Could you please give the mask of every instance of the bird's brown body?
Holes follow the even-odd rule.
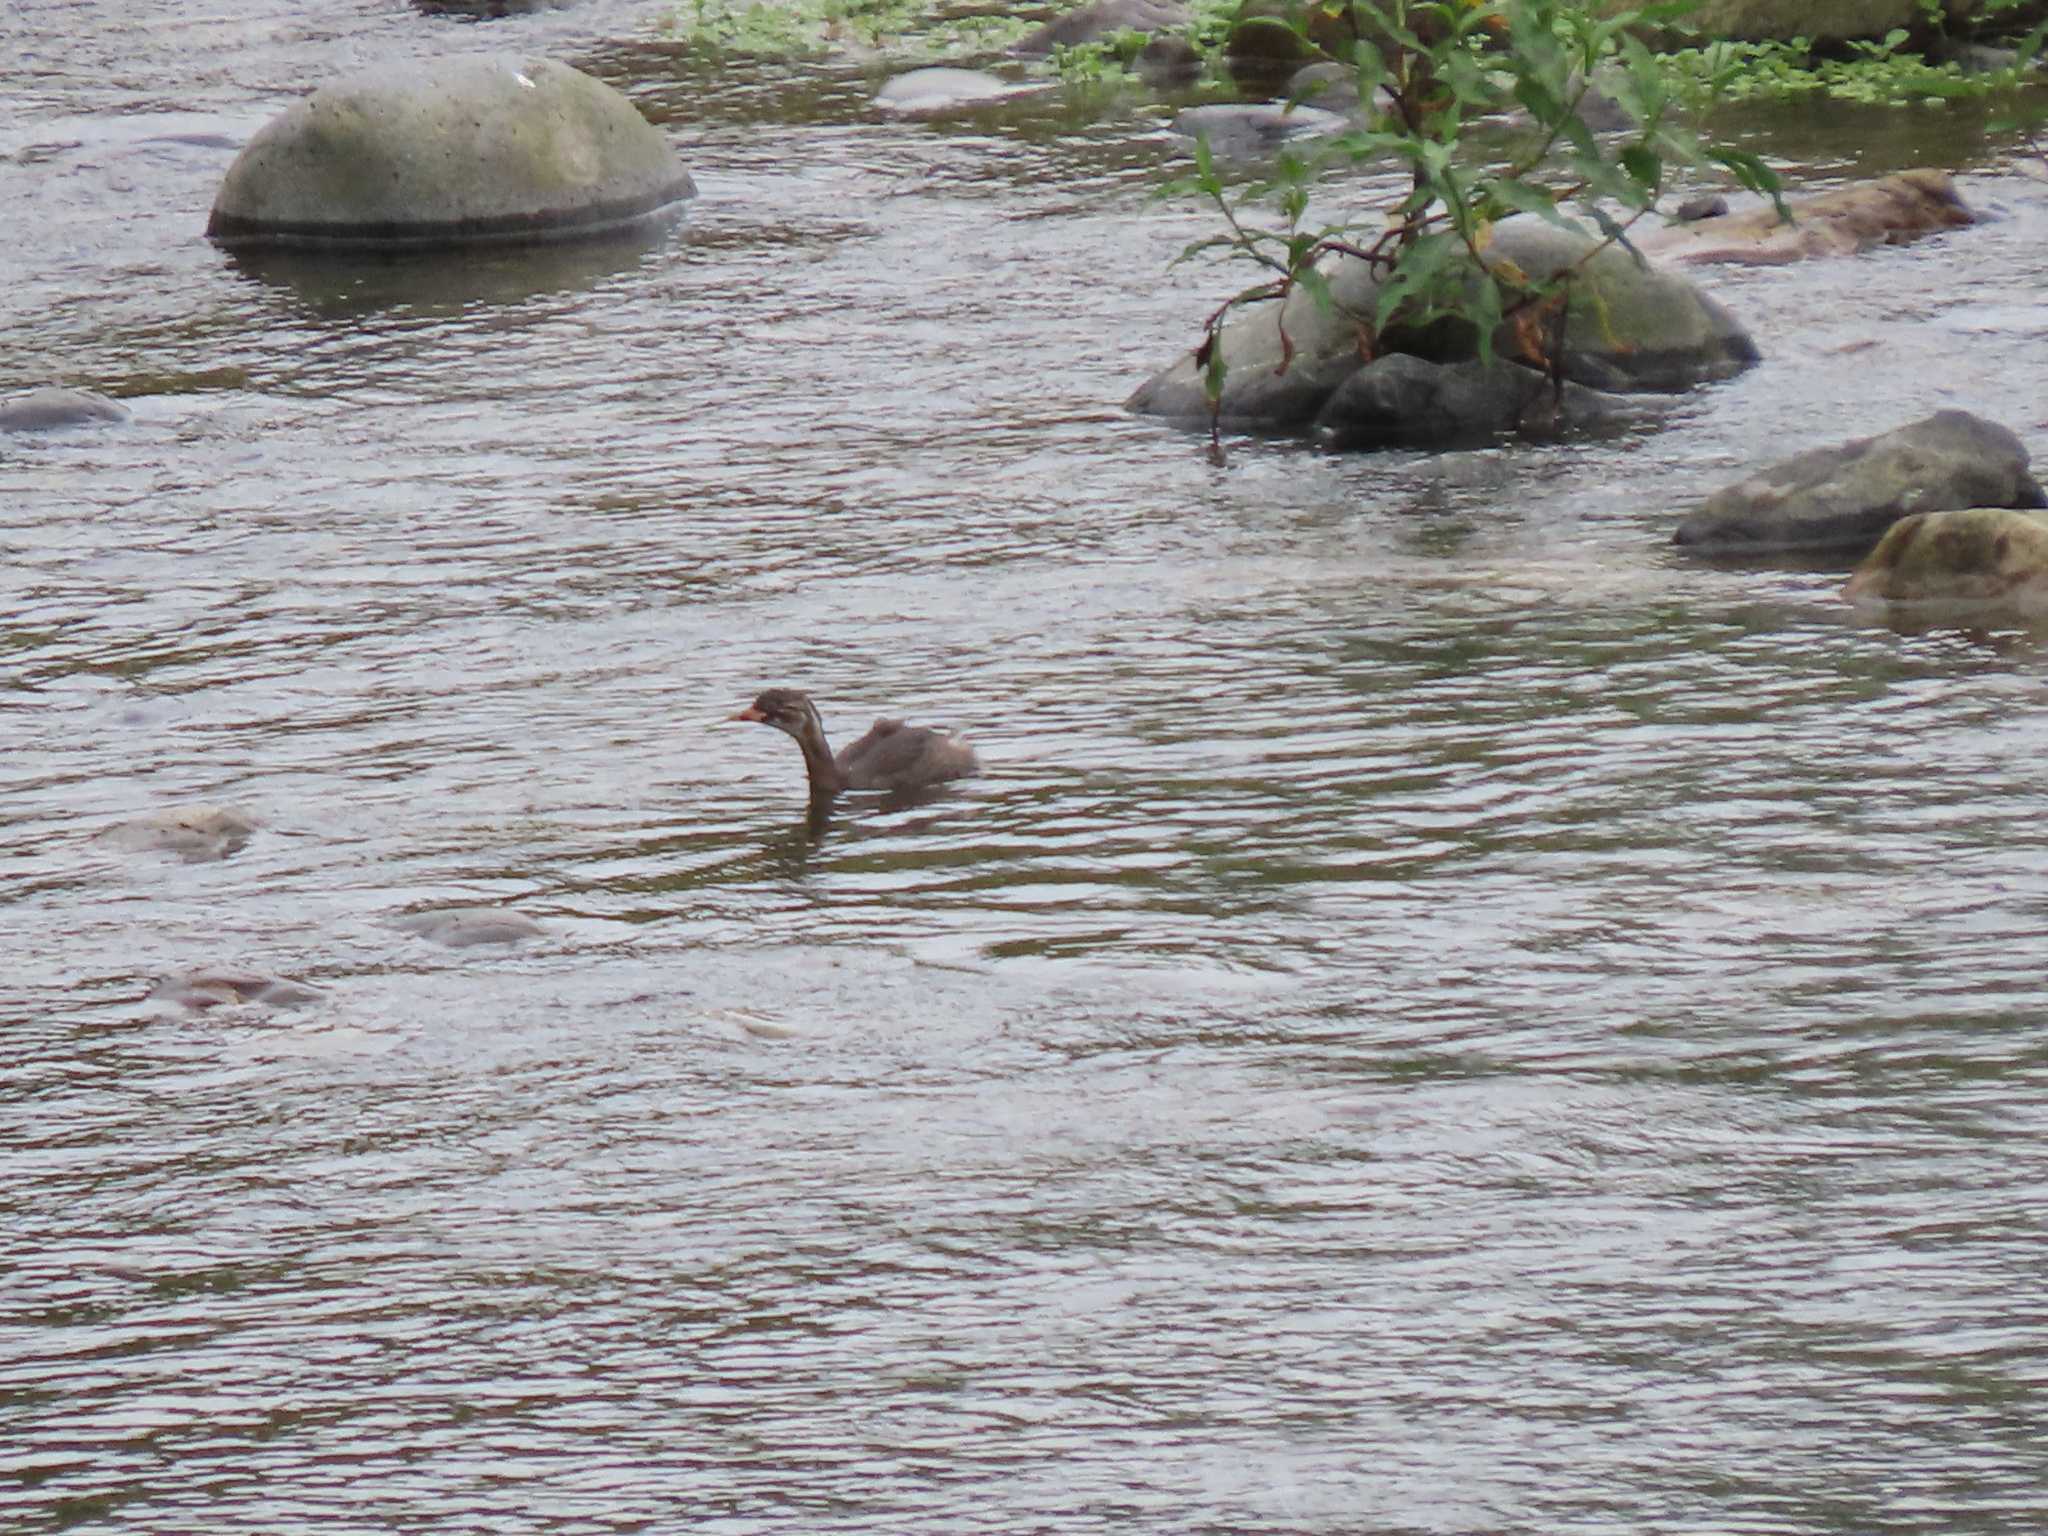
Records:
[[[926,788],[978,772],[980,764],[973,750],[957,738],[936,729],[909,726],[898,720],[878,720],[867,733],[835,756],[830,750],[818,712],[809,698],[797,690],[777,688],[762,692],[750,706],[729,718],[771,724],[796,740],[803,753],[813,797],[828,797],[846,790],[873,790],[898,793]]]

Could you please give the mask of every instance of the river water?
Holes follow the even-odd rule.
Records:
[[[58,379],[127,396],[131,425],[0,444],[0,1524],[148,1532],[2010,1532],[2037,1518],[2048,1468],[2048,1030],[2048,674],[2039,636],[1859,622],[1830,570],[1713,568],[1678,559],[1668,532],[1705,491],[1781,454],[1960,405],[2045,441],[2048,191],[1969,115],[1820,115],[1746,130],[1804,185],[1919,161],[1960,166],[1982,227],[1846,263],[1708,275],[1769,356],[1653,435],[1555,448],[1335,458],[1246,440],[1223,463],[1117,402],[1189,339],[1227,277],[1166,264],[1206,221],[1151,194],[1177,151],[1146,99],[1028,102],[944,125],[880,121],[867,106],[881,66],[710,60],[659,34],[660,6],[611,2],[468,26],[386,0],[226,8],[16,0],[0,27],[0,391]],[[379,56],[511,45],[561,54],[626,88],[675,138],[703,188],[682,231],[635,247],[320,272],[236,264],[200,238],[212,192],[239,142],[298,92]],[[990,772],[915,808],[848,802],[822,831],[805,826],[797,753],[777,734],[719,721],[770,683],[808,687],[842,738],[885,710],[964,729]],[[118,822],[199,801],[242,807],[263,826],[232,858],[190,863],[107,839]],[[323,988],[313,1007],[189,1012],[148,996],[159,978],[206,965],[256,968]],[[506,904],[545,925],[528,945],[446,950],[393,927],[407,912]]]

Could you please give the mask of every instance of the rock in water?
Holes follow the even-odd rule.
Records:
[[[2029,452],[2008,429],[1963,411],[1946,410],[1888,433],[1801,453],[1716,492],[1676,530],[1675,542],[1701,554],[1737,554],[1800,551],[1864,554],[1899,520],[1914,513],[1985,507],[2048,507],[2048,500],[2028,470]]]
[[[1580,268],[1565,326],[1562,376],[1597,391],[1671,391],[1736,374],[1758,359],[1755,343],[1724,307],[1682,276],[1642,265],[1620,247],[1607,246]],[[1228,369],[1221,418],[1224,426],[1257,429],[1298,429],[1312,422],[1341,384],[1366,363],[1380,280],[1358,257],[1332,257],[1320,267],[1334,304],[1327,310],[1299,288],[1281,305],[1266,304],[1241,310],[1222,330],[1219,343]],[[1585,259],[1595,241],[1528,218],[1503,221],[1487,251],[1490,259],[1511,261],[1533,279],[1544,280]],[[1126,404],[1136,412],[1187,422],[1207,422],[1209,411],[1202,374],[1190,355],[1142,384]],[[1440,364],[1470,360],[1478,349],[1469,328],[1442,326],[1417,334],[1394,327],[1377,339],[1380,353],[1409,352]],[[1513,356],[1513,339],[1505,327],[1494,343],[1499,355]]]
[[[1191,24],[1191,11],[1178,0],[1096,0],[1044,24],[1016,44],[1010,52],[1025,56],[1049,54],[1059,47],[1072,47],[1128,32],[1148,34],[1182,31]]]
[[[249,816],[233,808],[202,804],[163,810],[114,826],[101,836],[121,847],[137,851],[161,851],[175,854],[189,862],[203,862],[221,859],[243,848],[259,824]]]
[[[216,198],[207,234],[224,245],[406,247],[555,240],[603,233],[657,217],[695,194],[694,183],[666,140],[620,92],[555,60],[497,56],[440,60],[364,73],[322,88],[262,128],[232,164]]]
[[[1337,113],[1298,104],[1223,104],[1193,106],[1178,113],[1171,123],[1171,132],[1187,137],[1207,141],[1216,157],[1227,160],[1248,160],[1270,155],[1284,145],[1298,139],[1336,136],[1351,127],[1351,120]]]
[[[905,116],[926,116],[980,106],[1040,90],[1040,86],[1009,82],[986,72],[947,67],[932,67],[914,70],[888,80],[877,92],[874,105],[883,111]]]
[[[538,922],[512,910],[486,907],[458,907],[411,914],[398,920],[396,926],[407,932],[450,947],[467,947],[486,944],[513,944],[538,935],[544,930]]]
[[[1778,266],[1814,256],[1851,254],[1878,245],[1899,245],[1931,233],[1975,223],[1975,214],[1963,203],[1948,173],[1921,168],[1788,203],[1794,221],[1782,222],[1771,205],[1701,218],[1647,234],[1636,242],[1646,254],[1675,262]],[[1686,220],[1686,208],[1680,207],[1677,217]]]
[[[126,408],[106,397],[92,392],[50,386],[33,390],[0,404],[0,432],[28,432],[53,430],[126,421],[130,414]]]
[[[1911,602],[1992,605],[2033,613],[2048,612],[2048,521],[2026,512],[2000,508],[1974,508],[1915,514],[1894,524],[1845,585],[1844,596],[1857,603]]]
[[[316,1002],[327,996],[322,990],[289,980],[255,973],[220,970],[203,970],[163,979],[150,991],[149,1000],[174,1003],[196,1011],[225,1005],[252,1004],[275,1007],[299,1007]]]
[[[1624,397],[1565,382],[1560,389],[1531,369],[1496,360],[1491,366],[1475,361],[1441,366],[1406,354],[1390,354],[1353,373],[1332,396],[1317,418],[1316,433],[1323,445],[1338,449],[1445,445],[1476,442],[1511,435],[1539,438],[1625,426],[1646,416],[1642,401],[1659,397]]]

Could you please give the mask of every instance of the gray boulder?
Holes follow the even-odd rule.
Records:
[[[115,401],[96,393],[47,385],[0,403],[0,432],[35,432],[120,422],[129,419],[130,412]]]
[[[696,192],[693,181],[665,139],[620,92],[555,60],[494,56],[382,68],[325,86],[261,129],[229,168],[214,205],[207,234],[224,245],[403,247],[573,238],[608,232],[663,215]]]
[[[1560,371],[1566,379],[1598,390],[1666,392],[1733,375],[1757,360],[1755,343],[1725,309],[1684,277],[1640,264],[1619,246],[1606,246],[1581,267],[1564,333]],[[1225,325],[1219,339],[1227,369],[1221,420],[1225,426],[1257,430],[1307,427],[1346,379],[1364,365],[1380,280],[1362,259],[1333,256],[1321,268],[1334,303],[1326,310],[1300,289],[1282,304],[1247,307]],[[1488,256],[1511,261],[1534,279],[1548,278],[1585,258],[1593,240],[1535,220],[1517,217],[1498,226]],[[1126,404],[1132,411],[1182,421],[1206,421],[1210,413],[1201,375],[1192,354],[1143,383]],[[1393,328],[1378,339],[1378,353],[1407,352],[1435,362],[1469,361],[1478,351],[1471,330],[1438,325],[1420,333]],[[1504,330],[1494,341],[1498,355],[1513,356],[1513,338]]]
[[[1047,55],[1059,47],[1072,47],[1128,32],[1144,34],[1184,31],[1191,23],[1191,11],[1181,0],[1095,0],[1042,25],[1015,45],[1011,51],[1020,55]]]
[[[1946,410],[1885,434],[1806,451],[1712,494],[1675,532],[1675,543],[1702,554],[1739,554],[1792,551],[1837,552],[1859,556],[1871,550],[1894,523],[1914,513],[1984,507],[2033,508],[2048,506],[2048,498],[2028,471],[2029,452],[2009,430],[1960,410]]]
[[[1316,436],[1326,446],[1337,449],[1450,445],[1510,436],[1546,438],[1573,432],[1614,430],[1645,418],[1647,397],[1627,398],[1565,381],[1560,389],[1536,370],[1504,362],[1437,364],[1407,354],[1389,354],[1349,375],[1317,415]]]
[[[1305,291],[1296,290],[1281,305],[1264,304],[1241,309],[1216,335],[1226,368],[1220,421],[1228,427],[1256,430],[1285,430],[1308,426],[1343,382],[1367,362],[1369,348],[1359,317],[1371,316],[1379,282],[1364,261],[1339,257],[1322,265],[1333,303],[1329,311],[1322,310]],[[1192,353],[1142,384],[1125,404],[1133,412],[1185,422],[1206,422],[1211,415],[1202,372]]]

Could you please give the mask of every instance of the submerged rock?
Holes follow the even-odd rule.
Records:
[[[1146,34],[1182,31],[1191,24],[1191,11],[1181,0],[1095,0],[1046,23],[1017,43],[1010,51],[1020,55],[1045,55],[1060,47],[1074,47],[1125,32]]]
[[[1007,81],[986,72],[947,67],[931,67],[911,71],[886,81],[873,98],[877,109],[901,115],[932,115],[985,104],[1041,90],[1043,86]]]
[[[1475,361],[1441,366],[1406,354],[1391,354],[1352,373],[1328,400],[1316,419],[1316,435],[1328,447],[1340,449],[1468,443],[1512,435],[1543,439],[1573,432],[1617,428],[1646,418],[1646,396],[1633,399],[1566,382],[1560,388],[1532,369],[1500,361],[1487,365]]]
[[[1183,109],[1172,121],[1171,130],[1178,135],[1208,141],[1213,154],[1220,158],[1238,160],[1264,157],[1294,139],[1334,136],[1352,126],[1349,119],[1337,113],[1303,105],[1256,103],[1252,104],[1210,104]]]
[[[204,862],[222,859],[244,847],[259,824],[243,812],[224,806],[195,805],[158,811],[120,824],[101,834],[104,839],[130,851],[161,851],[175,854],[189,862]]]
[[[1673,226],[1646,235],[1636,242],[1647,254],[1677,262],[1779,265],[1815,256],[1852,254],[1876,245],[1901,244],[1931,233],[1973,223],[1976,215],[1961,201],[1947,172],[1920,168],[1788,203],[1794,221],[1788,224],[1768,205]]]
[[[1753,340],[1724,308],[1685,278],[1639,264],[1621,248],[1608,245],[1581,268],[1565,330],[1561,373],[1573,382],[1609,391],[1670,391],[1735,374],[1756,361]],[[1299,289],[1280,305],[1266,304],[1242,311],[1223,327],[1219,340],[1228,369],[1221,420],[1228,427],[1271,430],[1307,427],[1341,385],[1366,363],[1379,281],[1366,262],[1354,257],[1331,257],[1320,266],[1334,303],[1328,311]],[[1531,219],[1513,219],[1499,225],[1488,255],[1510,261],[1534,279],[1547,278],[1584,259],[1594,241]],[[1132,411],[1187,422],[1207,422],[1209,411],[1202,375],[1191,354],[1142,384],[1126,403]],[[1466,329],[1439,326],[1420,333],[1393,328],[1378,340],[1380,353],[1409,352],[1433,362],[1462,362],[1477,356],[1476,338]],[[1512,356],[1513,338],[1504,330],[1494,343],[1500,356]]]
[[[448,59],[382,68],[327,85],[259,130],[230,168],[216,198],[207,234],[223,244],[404,247],[573,238],[611,231],[665,214],[696,192],[693,181],[663,136],[617,90],[554,60],[498,56]]]
[[[2048,499],[2028,471],[2029,452],[2009,430],[1963,411],[1946,410],[1888,433],[1804,452],[1712,494],[1677,530],[1674,542],[1700,553],[1736,554],[1787,551],[1868,552],[1894,523],[1914,513],[1985,507],[2027,508],[2048,506]]]
[[[1844,596],[1859,603],[1906,602],[1987,604],[2035,613],[2048,612],[2048,521],[2035,514],[2002,508],[1972,508],[1915,514],[1896,522],[1859,566],[1844,588]]]
[[[225,1005],[251,1004],[276,1007],[300,1007],[319,1001],[327,995],[322,990],[289,980],[255,973],[220,970],[199,970],[161,980],[148,995],[148,1000],[169,1002],[197,1011]]]
[[[537,921],[509,909],[486,907],[457,907],[412,914],[399,918],[395,925],[402,930],[450,947],[466,947],[489,944],[512,944],[540,935],[544,930]]]
[[[130,412],[116,401],[92,392],[46,385],[0,403],[0,432],[35,432],[120,422],[129,420]]]

